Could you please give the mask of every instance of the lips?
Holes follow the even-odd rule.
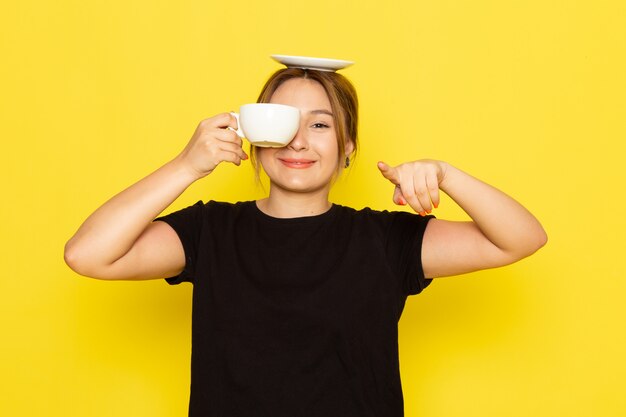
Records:
[[[300,169],[305,169],[310,167],[316,162],[313,160],[307,159],[285,158],[279,158],[279,161],[284,165],[289,168]]]

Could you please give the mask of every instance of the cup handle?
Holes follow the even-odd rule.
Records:
[[[230,127],[227,128],[235,132],[240,138],[244,138],[245,137],[240,125],[239,120],[239,114],[235,112],[230,112],[230,114],[234,116],[237,120],[238,129],[236,129],[236,130]]]

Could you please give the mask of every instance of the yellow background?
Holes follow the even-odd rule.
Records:
[[[267,76],[280,66],[267,58],[272,53],[343,58],[358,62],[344,72],[356,85],[361,97],[361,152],[356,163],[334,189],[333,201],[357,207],[393,208],[390,187],[374,167],[379,158],[393,164],[425,157],[445,160],[509,192],[533,211],[546,227],[551,241],[536,255],[510,267],[437,281],[424,294],[410,299],[401,322],[401,354],[406,413],[408,417],[561,416],[626,416],[626,321],[624,164],[626,129],[626,4],[623,0],[525,1],[264,1],[60,0],[5,2],[0,13],[0,171],[2,179],[0,313],[0,416],[184,416],[187,411],[189,375],[191,285],[170,287],[162,281],[113,283],[79,278],[62,261],[63,246],[85,217],[107,198],[173,157],[184,145],[201,119],[254,100]],[[221,166],[214,174],[191,187],[171,208],[180,208],[201,199],[236,200],[260,197],[264,191],[254,184],[252,168]],[[435,214],[443,218],[465,218],[448,199]]]

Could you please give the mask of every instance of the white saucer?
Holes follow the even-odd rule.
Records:
[[[270,56],[275,60],[285,65],[290,68],[300,68],[333,72],[347,67],[353,64],[355,62],[350,61],[334,59],[320,58],[299,56],[277,55]]]

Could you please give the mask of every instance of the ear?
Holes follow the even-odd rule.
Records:
[[[354,141],[352,139],[348,139],[345,144],[345,155],[346,157],[350,156],[353,152],[355,147],[354,145]]]

